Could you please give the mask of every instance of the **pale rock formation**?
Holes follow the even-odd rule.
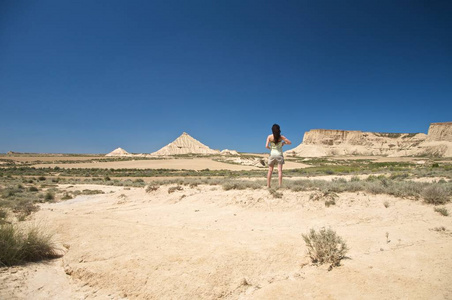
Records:
[[[111,157],[126,157],[131,156],[133,155],[129,153],[125,150],[119,147],[120,148],[118,148],[107,154],[106,155],[106,156]]]
[[[380,133],[356,131],[334,130],[314,129],[305,133],[302,144],[293,149],[284,152],[290,156],[313,157],[341,155],[367,155],[390,156],[425,156],[448,157],[452,157],[452,122],[446,123],[435,123],[431,124],[427,135],[420,133]]]
[[[452,122],[444,122],[442,123],[434,123],[430,124],[426,141],[445,141],[452,142]]]
[[[219,152],[218,150],[214,150],[203,144],[199,141],[195,139],[188,134],[183,131],[182,135],[172,142],[159,150],[155,152],[151,153],[151,156],[165,156],[170,155],[193,154],[204,154],[202,155],[218,154]]]
[[[225,149],[221,151],[220,154],[221,155],[236,156],[240,155],[239,154],[238,152],[234,150]]]

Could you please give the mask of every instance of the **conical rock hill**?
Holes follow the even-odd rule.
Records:
[[[118,148],[107,154],[106,155],[106,156],[113,157],[129,156],[133,155],[131,154],[125,150],[119,147],[120,148]]]
[[[185,132],[183,132],[182,135],[172,142],[159,150],[155,152],[151,153],[151,155],[161,156],[162,155],[170,155],[193,154],[205,154],[203,155],[212,154],[218,154],[219,152],[218,150],[214,150],[203,144],[199,141],[195,139]]]

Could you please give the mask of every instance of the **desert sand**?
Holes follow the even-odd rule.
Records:
[[[253,166],[249,166],[216,161],[211,158],[206,158],[201,157],[197,158],[182,158],[176,159],[172,158],[164,159],[135,160],[104,162],[100,161],[80,163],[63,163],[41,164],[32,165],[37,168],[57,167],[64,168],[99,168],[108,169],[112,168],[117,169],[174,169],[197,170],[209,169],[212,170],[257,170],[261,168]],[[284,166],[285,169],[290,169],[303,168],[309,166],[305,164],[287,161]]]
[[[55,232],[55,241],[65,256],[50,261],[0,269],[0,299],[280,299],[452,299],[452,293],[452,231],[452,218],[439,215],[431,206],[420,201],[360,193],[341,193],[334,206],[326,207],[323,202],[309,200],[310,192],[298,192],[282,189],[283,198],[273,198],[265,188],[254,190],[223,190],[221,186],[199,185],[195,187],[183,186],[183,190],[168,194],[169,184],[147,194],[143,188],[130,188],[90,185],[60,185],[60,189],[102,189],[106,194],[82,196],[64,202],[43,204],[30,222],[37,223]],[[302,236],[312,228],[318,229],[329,226],[345,239],[350,249],[340,266],[328,271],[327,265],[317,266],[311,263]],[[452,206],[449,202],[445,207],[451,212]]]

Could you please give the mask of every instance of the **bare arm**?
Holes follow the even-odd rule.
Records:
[[[268,149],[272,149],[269,147],[270,140],[270,136],[271,136],[270,134],[267,138],[266,142],[266,146],[264,146]]]
[[[290,145],[293,143],[284,136],[281,136],[281,137],[285,144]]]

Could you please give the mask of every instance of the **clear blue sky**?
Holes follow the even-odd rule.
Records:
[[[430,123],[452,121],[452,1],[380,0],[339,1],[335,0],[258,1],[234,0],[147,1],[85,0],[81,1],[43,0],[35,1],[1,0],[0,8],[0,152],[107,153],[119,146],[136,153],[153,152],[168,144],[185,131],[213,149],[233,149],[245,152],[265,152],[265,140],[274,122],[280,124],[284,135],[293,141],[294,147],[301,143],[305,131],[318,128],[390,132],[427,132]]]

